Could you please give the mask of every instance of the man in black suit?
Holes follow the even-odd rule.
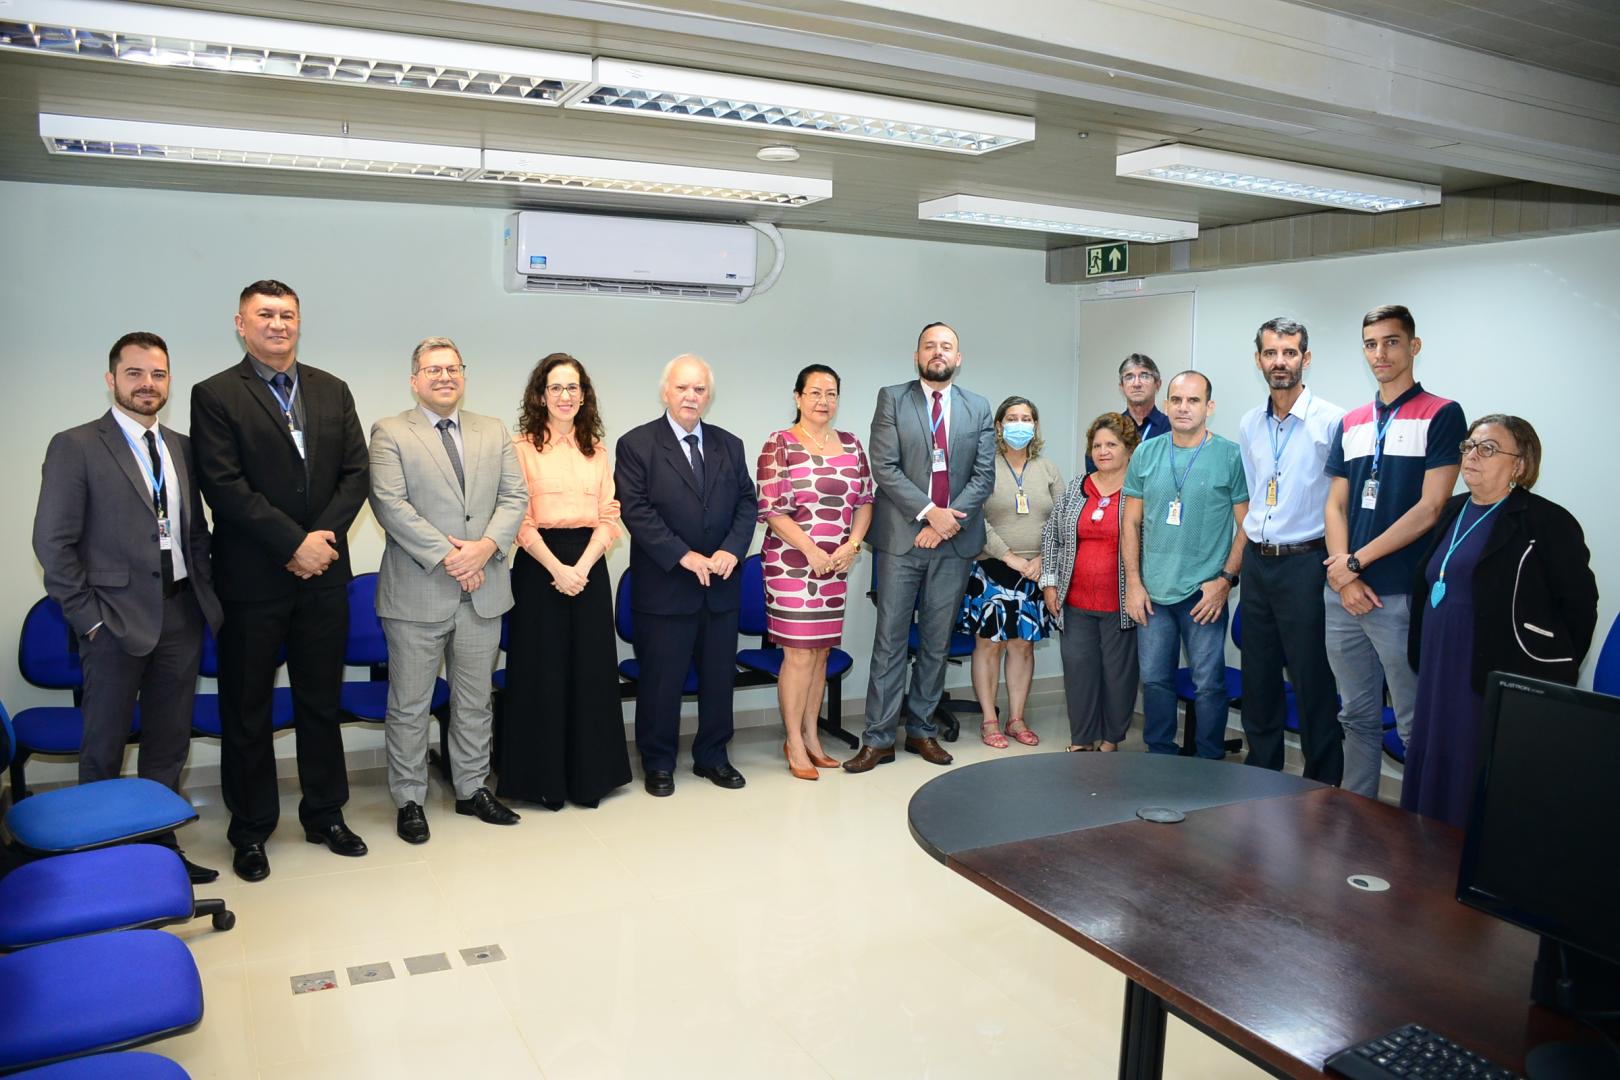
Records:
[[[110,349],[106,383],[116,403],[102,418],[56,434],[47,450],[33,531],[33,548],[44,570],[45,585],[77,635],[84,677],[80,784],[119,776],[138,698],[142,724],[137,773],[177,791],[190,746],[193,704],[205,622],[218,629],[222,613],[211,582],[209,532],[196,485],[190,440],[156,421],[169,395],[169,356],[164,339],[148,331],[124,334]],[[194,884],[215,880],[217,871],[185,862]],[[155,839],[173,846],[173,833]]]
[[[733,696],[741,575],[735,572],[753,539],[756,509],[754,488],[741,441],[725,430],[701,421],[712,397],[713,375],[705,360],[690,354],[676,357],[666,366],[661,389],[667,413],[625,434],[616,445],[615,483],[623,521],[631,534],[631,604],[635,613],[634,650],[641,669],[637,685],[636,742],[643,764],[646,790],[655,797],[672,795],[683,682],[695,662],[699,684],[699,725],[693,747],[694,773],[724,788],[741,788],[746,781],[726,757],[733,730]]]
[[[302,795],[298,813],[307,839],[348,857],[365,855],[368,848],[343,822],[348,787],[340,729],[339,704],[348,621],[347,583],[351,576],[346,534],[369,491],[368,454],[351,394],[343,380],[297,361],[300,308],[295,291],[279,281],[263,280],[243,289],[235,322],[247,352],[241,362],[197,385],[192,392],[192,430],[201,487],[214,515],[214,566],[226,617],[219,641],[223,797],[232,818],[227,835],[235,851],[233,870],[246,881],[260,881],[270,873],[265,845],[277,822],[279,810],[271,721],[271,697],[280,652],[284,647],[294,703],[297,763]]]

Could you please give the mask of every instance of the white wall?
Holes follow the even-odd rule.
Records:
[[[1415,373],[1430,391],[1459,401],[1470,419],[1492,411],[1521,415],[1534,425],[1543,443],[1544,463],[1536,491],[1572,510],[1585,531],[1600,589],[1599,628],[1583,674],[1584,686],[1620,603],[1620,502],[1615,498],[1615,429],[1607,411],[1620,392],[1620,230],[1564,237],[1179,275],[1151,282],[1158,291],[1196,289],[1193,356],[1155,358],[1166,375],[1190,365],[1212,376],[1217,409],[1211,428],[1234,439],[1241,414],[1265,399],[1266,388],[1253,363],[1255,329],[1268,318],[1286,314],[1307,324],[1314,360],[1306,381],[1318,393],[1346,408],[1372,400],[1376,387],[1360,352],[1360,317],[1378,304],[1404,303],[1413,311],[1423,347]],[[1081,388],[1097,388],[1087,415],[1117,406],[1115,369],[1122,356],[1101,355],[1080,341]],[[1098,286],[1086,286],[1082,297],[1099,295]]]
[[[185,431],[191,385],[241,357],[231,321],[240,287],[260,277],[277,277],[299,290],[305,318],[301,358],[349,380],[363,424],[410,406],[408,353],[419,338],[442,334],[458,340],[470,368],[467,407],[513,422],[523,383],[535,360],[551,351],[570,351],[588,365],[598,389],[610,439],[657,414],[657,376],[666,359],[685,350],[703,354],[713,363],[718,391],[710,420],[735,432],[752,451],[792,417],[792,378],[807,362],[828,362],[845,377],[840,425],[866,438],[877,388],[909,377],[916,333],[927,322],[943,318],[959,328],[965,362],[960,382],[995,401],[1014,391],[1036,399],[1050,428],[1065,432],[1074,425],[1073,289],[1044,285],[1044,257],[1038,252],[789,231],[787,271],[774,289],[739,306],[506,294],[498,273],[503,213],[491,210],[0,183],[8,227],[0,258],[0,290],[8,317],[5,381],[10,408],[3,438],[14,512],[0,516],[0,545],[15,569],[0,582],[0,648],[11,657],[22,615],[44,589],[29,544],[39,462],[52,432],[94,418],[111,404],[101,378],[108,345],[127,329],[154,329],[170,342],[175,386],[163,421]],[[857,657],[845,696],[863,694],[872,629],[871,606],[864,598],[869,565],[857,566],[844,646]],[[27,686],[9,661],[0,666],[0,698],[11,711],[62,698]],[[357,570],[376,567],[383,539],[369,512],[363,512],[351,535]],[[770,691],[741,694],[739,707],[771,706]],[[43,780],[73,774],[42,762],[29,770]],[[622,541],[609,558],[615,577],[628,558]],[[361,747],[376,733],[353,728],[347,744]],[[214,761],[214,747],[198,743],[193,763]],[[1042,655],[1042,673],[1057,671],[1055,648]]]

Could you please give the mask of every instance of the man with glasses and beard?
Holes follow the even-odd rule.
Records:
[[[1255,335],[1255,362],[1270,391],[1267,401],[1246,413],[1240,422],[1239,441],[1250,499],[1242,527],[1246,537],[1242,565],[1242,721],[1248,745],[1247,763],[1279,771],[1284,765],[1285,699],[1283,677],[1285,665],[1295,694],[1305,777],[1337,785],[1343,770],[1342,736],[1337,717],[1336,686],[1326,653],[1324,607],[1318,600],[1325,585],[1324,508],[1332,481],[1322,472],[1344,409],[1309,391],[1302,380],[1312,361],[1307,327],[1280,316],[1264,322]]]
[[[119,777],[138,700],[142,724],[137,773],[177,791],[190,746],[193,701],[202,647],[204,619],[217,630],[222,613],[212,585],[209,532],[194,474],[191,440],[157,422],[171,386],[168,351],[161,336],[135,331],[120,337],[110,350],[106,384],[116,403],[102,418],[55,435],[46,453],[32,539],[49,595],[57,601],[77,637],[84,678],[79,783]],[[213,881],[218,871],[184,862],[193,884]],[[173,847],[172,832],[154,839]]]

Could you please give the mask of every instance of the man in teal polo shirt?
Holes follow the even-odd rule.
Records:
[[[1170,380],[1167,398],[1170,438],[1148,440],[1136,449],[1125,477],[1121,550],[1127,578],[1126,611],[1142,628],[1138,646],[1143,685],[1144,735],[1150,752],[1176,754],[1176,699],[1175,674],[1183,643],[1196,689],[1196,753],[1202,757],[1223,758],[1228,699],[1225,687],[1224,643],[1228,619],[1227,598],[1237,585],[1244,538],[1241,528],[1249,497],[1239,444],[1207,431],[1207,420],[1214,410],[1211,381],[1199,371],[1184,371]]]

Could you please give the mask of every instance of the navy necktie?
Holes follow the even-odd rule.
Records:
[[[699,438],[696,434],[688,434],[683,438],[689,447],[689,460],[700,496],[705,493],[705,465]]]

